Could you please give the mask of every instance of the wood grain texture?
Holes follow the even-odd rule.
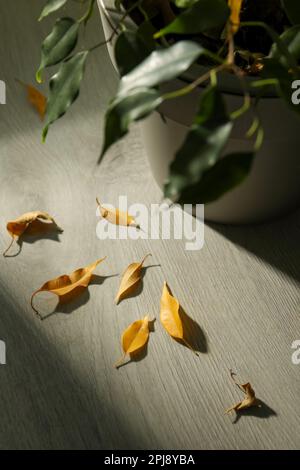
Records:
[[[96,236],[96,196],[115,205],[120,194],[126,194],[130,203],[160,203],[161,195],[150,174],[138,127],[129,136],[111,150],[100,166],[97,162],[101,144],[104,110],[117,85],[117,78],[104,49],[95,51],[89,61],[80,97],[68,114],[51,128],[45,145],[41,145],[41,125],[35,113],[27,104],[23,90],[13,79],[34,83],[34,73],[39,60],[39,44],[53,22],[53,17],[37,24],[41,1],[37,0],[0,1],[0,42],[1,78],[7,83],[7,104],[0,107],[0,168],[0,243],[3,250],[10,241],[5,229],[6,222],[29,210],[47,210],[64,229],[63,235],[24,243],[19,257],[0,259],[0,338],[7,344],[7,365],[0,367],[0,448],[5,449],[153,449],[295,449],[300,447],[300,367],[291,363],[291,343],[300,336],[299,265],[300,213],[265,226],[237,228],[205,225],[205,247],[200,252],[187,252],[182,240],[99,240]],[[191,351],[172,340],[156,320],[145,358],[116,370],[111,365],[121,356],[120,335],[124,328],[147,313],[158,318],[161,289],[165,278],[185,310],[202,328],[202,352],[198,358]],[[105,255],[108,259],[96,269],[99,277],[78,300],[43,322],[35,318],[29,303],[31,293],[49,279],[87,264]],[[151,265],[161,264],[146,271],[143,288],[138,295],[115,306],[113,300],[119,285],[119,277],[109,277],[121,273],[129,263],[140,260],[148,252],[152,253]],[[242,381],[250,381],[265,405],[259,413],[255,409],[244,415],[234,424],[234,416],[224,416],[224,410],[240,399],[240,393],[231,383],[228,372],[231,367],[237,372]],[[101,40],[102,32],[99,17],[95,15],[83,39],[83,48]],[[47,300],[43,307],[53,305]]]

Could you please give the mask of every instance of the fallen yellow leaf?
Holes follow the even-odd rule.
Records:
[[[236,374],[234,372],[230,371],[231,378],[241,391],[245,394],[245,398],[241,401],[229,408],[225,411],[225,414],[227,414],[234,410],[238,411],[249,408],[253,406],[260,406],[258,401],[256,398],[255,393],[250,383],[240,384],[235,380],[235,376]]]
[[[84,288],[88,287],[92,277],[94,271],[98,264],[103,261],[105,258],[100,259],[83,268],[80,268],[68,275],[66,274],[48,281],[40,288],[33,293],[31,297],[31,306],[39,318],[42,319],[42,317],[38,311],[33,304],[33,300],[36,294],[43,291],[50,292],[57,295],[59,298],[64,296],[75,290],[77,288]]]
[[[41,92],[31,85],[25,83],[19,80],[16,81],[26,88],[27,92],[27,98],[28,100],[37,111],[41,119],[42,120],[43,120],[45,115],[47,103],[47,99]]]
[[[160,308],[160,320],[165,329],[169,335],[176,339],[180,340],[190,349],[197,355],[196,351],[192,347],[187,341],[184,337],[184,331],[183,324],[182,320],[180,316],[180,305],[177,299],[170,294],[169,289],[166,282],[164,282],[163,290],[161,299]]]
[[[13,243],[16,238],[20,238],[29,227],[32,224],[37,221],[41,221],[50,222],[56,226],[58,230],[62,232],[62,228],[58,227],[54,219],[46,212],[37,211],[33,211],[24,214],[14,220],[7,223],[7,230],[12,238],[11,242],[7,249],[4,251],[3,256],[5,256],[11,247]]]
[[[141,279],[141,272],[143,264],[146,258],[152,254],[147,254],[140,263],[136,262],[129,265],[126,269],[123,275],[118,292],[115,299],[116,305],[123,298],[131,294],[137,287]]]
[[[121,366],[124,362],[126,355],[130,355],[129,356],[143,348],[147,344],[149,337],[149,318],[147,314],[143,319],[136,321],[129,325],[127,329],[123,332],[121,340],[123,350],[124,354],[120,360],[116,362],[114,366],[117,368]]]
[[[104,218],[109,222],[116,225],[126,226],[130,226],[138,228],[140,228],[138,224],[136,224],[135,218],[132,216],[127,212],[121,211],[117,208],[112,209],[103,207],[99,201],[97,197],[96,201],[99,207],[100,215]]]
[[[231,11],[230,18],[231,33],[234,34],[238,31],[240,24],[240,13],[243,1],[244,0],[228,0],[228,5]]]

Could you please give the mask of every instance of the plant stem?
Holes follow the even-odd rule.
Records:
[[[236,373],[233,372],[231,368],[230,370],[230,374],[231,378],[237,387],[245,394],[245,390],[242,387],[236,380],[235,378],[236,374]]]
[[[260,122],[257,116],[255,116],[251,125],[246,134],[247,139],[248,138],[251,138],[255,133],[259,127],[260,126]]]
[[[264,79],[256,81],[251,84],[251,86],[256,87],[260,87],[272,85],[277,85],[278,83],[278,79],[274,78],[270,78],[268,79]]]
[[[247,87],[244,76],[239,67],[237,67],[233,62],[230,67],[236,76],[240,81],[241,82],[244,94],[244,102],[242,106],[238,109],[237,110],[232,112],[230,116],[234,121],[236,119],[246,112],[250,108],[251,104],[251,100]]]
[[[115,368],[119,368],[122,364],[123,366],[126,356],[126,354],[124,354],[114,365]]]
[[[42,319],[42,317],[39,312],[34,306],[33,303],[33,299],[35,295],[37,292],[37,291],[33,293],[31,297],[31,306],[33,310],[36,314],[41,321]]]
[[[178,90],[164,94],[165,95],[162,95],[163,100],[172,99],[183,96],[191,92],[198,86],[209,79],[213,70],[216,73],[221,72],[219,71],[224,70],[227,68],[227,64],[223,64],[207,72],[188,85]]]
[[[264,130],[262,126],[260,125],[258,129],[256,140],[254,146],[254,150],[257,151],[261,148],[264,138]]]
[[[114,33],[115,32],[113,32],[110,37],[106,40],[100,42],[96,44],[87,50],[89,50],[89,52],[95,51],[94,50],[107,44],[113,39]]]
[[[92,14],[94,5],[96,0],[90,0],[90,3],[88,8],[84,15],[78,20],[78,23],[82,23],[86,24],[88,20],[89,20]]]
[[[232,31],[229,32],[228,43],[228,52],[227,61],[229,65],[235,64],[234,63],[234,42],[233,35]]]
[[[110,24],[111,28],[112,28],[112,32],[108,39],[105,40],[98,43],[90,48],[89,51],[90,52],[111,42],[114,37],[118,32],[118,27],[119,29],[122,24],[122,23],[126,18],[131,11],[138,7],[142,0],[139,0],[136,2],[123,14],[115,28],[114,26]],[[96,0],[92,0],[90,1],[94,1]]]
[[[245,94],[244,95],[244,102],[242,106],[238,109],[234,111],[230,114],[230,118],[233,120],[237,119],[247,111],[250,109],[251,103],[250,95],[247,93]]]
[[[216,54],[206,49],[204,53],[205,56],[211,59],[218,64],[222,65],[224,63],[223,59],[222,59]]]

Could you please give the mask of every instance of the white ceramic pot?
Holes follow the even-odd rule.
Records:
[[[299,153],[300,143],[300,119],[283,101],[273,95],[259,100],[258,111],[265,133],[264,144],[256,155],[252,169],[250,174],[242,184],[224,195],[218,200],[205,206],[205,219],[210,221],[231,224],[242,224],[264,222],[287,213],[300,205],[300,157]],[[162,189],[167,176],[169,165],[185,137],[189,126],[197,109],[202,89],[197,89],[192,93],[181,98],[163,103],[160,110],[166,118],[165,123],[157,112],[140,122],[141,130],[146,151],[155,180]],[[253,143],[244,136],[251,124],[251,116],[246,116],[237,120],[224,154],[239,151],[246,151],[253,149]],[[228,105],[229,109],[237,109],[242,105],[243,99],[239,93],[239,84],[233,76],[223,76],[220,86]],[[111,33],[114,20],[110,12],[103,10],[103,4],[100,9],[105,35],[107,39]],[[175,80],[163,90],[170,91],[184,86],[186,82],[179,80]],[[113,43],[108,45],[109,53],[114,66]],[[191,73],[195,76],[195,68]],[[98,0],[101,5],[103,0]]]

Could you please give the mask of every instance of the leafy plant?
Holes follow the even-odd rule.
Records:
[[[85,5],[85,13],[78,19],[64,17],[58,18],[52,30],[42,44],[41,60],[36,77],[40,82],[45,68],[58,64],[58,70],[49,81],[50,90],[47,105],[43,135],[45,141],[49,126],[64,114],[78,96],[88,56],[96,49],[115,39],[115,59],[121,75],[119,87],[106,112],[103,148],[101,158],[112,145],[128,133],[131,123],[146,117],[168,100],[178,100],[200,86],[207,86],[201,98],[198,111],[183,143],[176,153],[169,169],[169,177],[164,189],[165,195],[175,201],[185,203],[212,202],[242,182],[249,174],[256,152],[263,143],[263,129],[256,111],[257,101],[271,91],[278,94],[295,112],[299,113],[300,107],[292,104],[292,82],[300,77],[300,3],[296,0],[115,0],[115,11],[119,16],[118,24],[114,27],[110,38],[86,50],[74,53],[82,25],[86,25],[94,10],[95,0],[81,1]],[[253,139],[253,151],[247,153],[239,152],[224,156],[224,151],[234,124],[245,112],[254,115],[253,124],[244,137]],[[225,100],[219,90],[218,79],[221,73],[236,75],[244,95],[244,106],[230,114],[226,108]],[[206,66],[204,73],[181,88],[169,93],[162,92],[160,85],[179,77],[195,63]],[[43,9],[40,20],[64,6],[68,0],[48,0]],[[250,74],[256,78],[250,82],[245,78]],[[132,25],[127,26],[129,17]],[[250,99],[255,94],[256,100]]]

